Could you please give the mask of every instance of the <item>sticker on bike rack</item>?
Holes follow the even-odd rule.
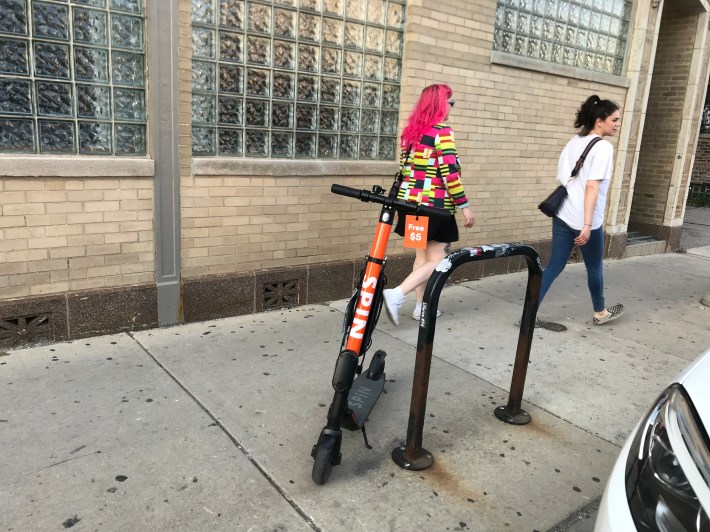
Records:
[[[446,272],[450,270],[452,266],[452,264],[451,260],[446,257],[442,259],[440,263],[436,266],[435,271],[440,272]]]

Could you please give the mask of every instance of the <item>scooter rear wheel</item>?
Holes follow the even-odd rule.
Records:
[[[332,471],[336,457],[335,452],[336,440],[334,436],[328,435],[323,435],[321,439],[317,445],[314,457],[314,463],[312,471],[312,479],[316,484],[321,485],[325,484],[328,480]]]

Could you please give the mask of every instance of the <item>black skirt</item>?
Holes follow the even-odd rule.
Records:
[[[459,234],[455,216],[452,214],[447,217],[429,217],[427,239],[427,241],[434,241],[444,243],[450,243],[458,241]],[[398,219],[394,231],[397,235],[404,236],[405,220],[407,214],[399,210]]]

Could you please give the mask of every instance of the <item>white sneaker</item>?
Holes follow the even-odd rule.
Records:
[[[413,320],[419,321],[421,316],[421,305],[417,304],[411,316]],[[437,310],[436,316],[437,318],[441,317],[442,314],[440,310]]]
[[[388,316],[394,325],[399,326],[399,321],[398,310],[406,298],[397,294],[401,293],[398,289],[395,293],[395,289],[386,289],[383,291],[384,305]]]

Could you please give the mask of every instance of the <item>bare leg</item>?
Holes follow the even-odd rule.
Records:
[[[412,272],[416,271],[416,270],[427,262],[426,249],[415,249],[416,257],[413,265]],[[422,301],[424,287],[422,285],[416,287],[416,298],[419,303]]]
[[[417,301],[421,303],[423,297],[424,285],[429,278],[436,267],[446,255],[446,252],[448,244],[439,242],[429,241],[425,250],[416,249],[416,256],[412,272],[407,277],[399,286],[391,289],[385,289],[383,293],[384,301],[384,306],[389,317],[395,325],[399,325],[399,317],[398,312],[399,308],[403,303],[408,293],[416,289],[417,291]]]
[[[413,290],[417,289],[417,301],[421,301],[423,297],[424,286],[436,267],[446,255],[447,243],[429,241],[425,250],[417,250],[417,260],[415,260],[415,266],[412,272],[399,286],[402,293],[406,295]],[[417,265],[420,255],[420,251],[423,256],[423,262]]]

